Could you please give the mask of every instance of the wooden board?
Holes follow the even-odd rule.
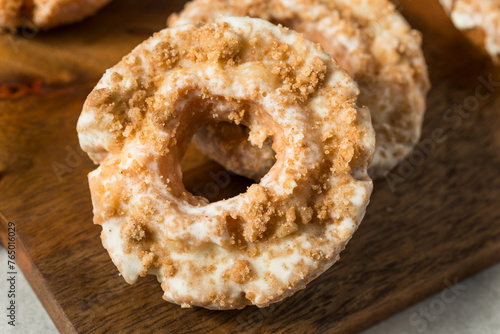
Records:
[[[18,36],[0,34],[0,203],[1,239],[5,245],[7,221],[17,223],[17,262],[59,329],[64,333],[139,332],[193,332],[208,333],[263,332],[341,333],[361,330],[454,282],[500,260],[500,131],[500,86],[483,87],[482,78],[500,81],[500,71],[479,55],[452,26],[435,0],[401,1],[402,12],[415,27],[423,31],[425,52],[429,65],[433,87],[428,100],[428,107],[422,139],[424,144],[387,180],[377,181],[366,218],[343,254],[340,262],[291,298],[265,309],[250,307],[243,310],[219,312],[200,309],[182,309],[161,299],[161,290],[153,277],[142,279],[134,286],[127,285],[117,272],[100,242],[100,227],[92,225],[92,209],[86,176],[95,166],[79,151],[75,127],[83,101],[104,71],[153,32],[162,28],[169,13],[182,7],[182,1],[115,1],[95,17],[77,25],[42,33],[23,32]],[[193,189],[209,181],[208,172],[221,168],[192,152],[184,162],[185,183]],[[241,178],[232,177],[232,183],[220,196],[228,196],[242,190],[246,184]],[[449,108],[465,104],[473,111]]]

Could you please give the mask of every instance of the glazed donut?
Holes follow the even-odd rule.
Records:
[[[342,67],[346,69],[360,87],[359,104],[369,106],[377,140],[374,158],[369,168],[369,175],[374,178],[383,176],[410,153],[420,136],[427,92],[430,88],[426,65],[421,48],[421,38],[419,33],[411,29],[404,19],[387,0],[218,0],[196,0],[189,3],[180,14],[173,14],[168,21],[169,26],[181,25],[190,22],[211,22],[221,15],[257,17],[281,24],[302,33],[307,38],[322,45],[326,52],[334,56]],[[267,151],[252,146],[243,135],[247,131],[227,128],[220,130],[211,125],[201,129],[194,138],[195,145],[205,154],[235,173],[258,180],[266,173],[273,161],[270,143],[266,143]],[[232,138],[231,142],[236,142],[238,147],[231,146],[227,140]],[[238,150],[243,150],[239,155],[234,154]],[[255,159],[260,154],[264,157]],[[266,159],[271,155],[271,162]]]
[[[164,291],[164,299],[186,307],[197,306],[213,309],[231,309],[253,304],[263,307],[289,296],[330,267],[336,260],[363,218],[373,184],[365,172],[374,148],[374,134],[368,110],[355,107],[359,89],[346,72],[319,47],[295,32],[259,19],[226,17],[209,24],[190,24],[160,31],[139,46],[105,74],[86,101],[77,126],[81,146],[100,167],[88,174],[94,210],[94,222],[102,226],[102,241],[125,280],[130,283],[147,274],[156,275]],[[184,187],[179,162],[196,129],[205,124],[221,122],[244,124],[252,130],[250,136],[256,145],[272,137],[278,160],[260,183],[251,185],[246,192],[229,199],[211,203],[188,192]]]
[[[454,24],[459,30],[463,31],[468,38],[476,45],[489,54],[489,55],[497,64],[500,63],[500,0],[439,0],[447,13],[451,18]]]
[[[24,0],[0,0],[0,28],[5,28],[10,30],[14,30],[20,27],[28,27],[38,29],[46,29],[54,27],[79,21],[95,13],[112,0],[34,0],[30,1]]]

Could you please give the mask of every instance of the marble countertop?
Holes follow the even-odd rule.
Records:
[[[500,263],[486,270],[459,283],[452,288],[443,291],[401,312],[365,331],[363,334],[419,334],[423,333],[458,334],[495,334],[500,333]],[[0,319],[0,333],[9,333],[36,334],[40,333],[49,334],[58,332],[53,323],[22,274],[19,272],[17,276],[16,297],[17,306],[16,323],[15,328],[8,324],[8,319],[5,314]],[[7,269],[7,252],[0,247],[0,263],[6,264],[2,267],[3,275],[0,282],[1,305],[8,305],[8,298],[7,294],[9,287]]]

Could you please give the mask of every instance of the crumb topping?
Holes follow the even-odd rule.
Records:
[[[99,166],[89,177],[94,213],[94,222],[101,225],[103,244],[125,279],[132,284],[140,275],[154,274],[162,284],[165,299],[184,306],[195,305],[216,309],[239,308],[249,304],[264,306],[281,299],[304,286],[336,261],[340,252],[356,229],[365,210],[371,190],[371,182],[365,171],[374,147],[374,135],[366,109],[356,108],[357,86],[330,56],[295,32],[261,20],[246,18],[222,18],[212,24],[193,24],[161,31],[142,44],[106,73],[86,101],[77,126],[81,146]],[[249,187],[245,193],[226,200],[210,203],[204,198],[189,193],[183,186],[180,161],[187,145],[197,128],[225,123],[244,125],[254,144],[275,147],[277,163],[260,182]]]

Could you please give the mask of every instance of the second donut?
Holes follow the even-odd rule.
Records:
[[[427,92],[430,87],[425,60],[421,48],[421,35],[411,28],[388,0],[356,0],[352,1],[330,0],[251,0],[244,1],[230,0],[196,0],[187,4],[183,11],[170,17],[168,23],[171,27],[199,21],[210,22],[222,15],[235,16],[247,16],[265,19],[273,23],[281,24],[301,33],[308,39],[318,43],[344,67],[358,84],[361,91],[358,103],[369,107],[377,140],[374,158],[369,168],[370,177],[383,177],[410,153],[420,136]],[[252,146],[248,140],[249,130],[221,123],[217,126],[202,127],[194,138],[194,142],[201,151],[228,169],[238,174],[257,180],[264,176],[275,161],[270,142],[264,143],[262,148]]]

